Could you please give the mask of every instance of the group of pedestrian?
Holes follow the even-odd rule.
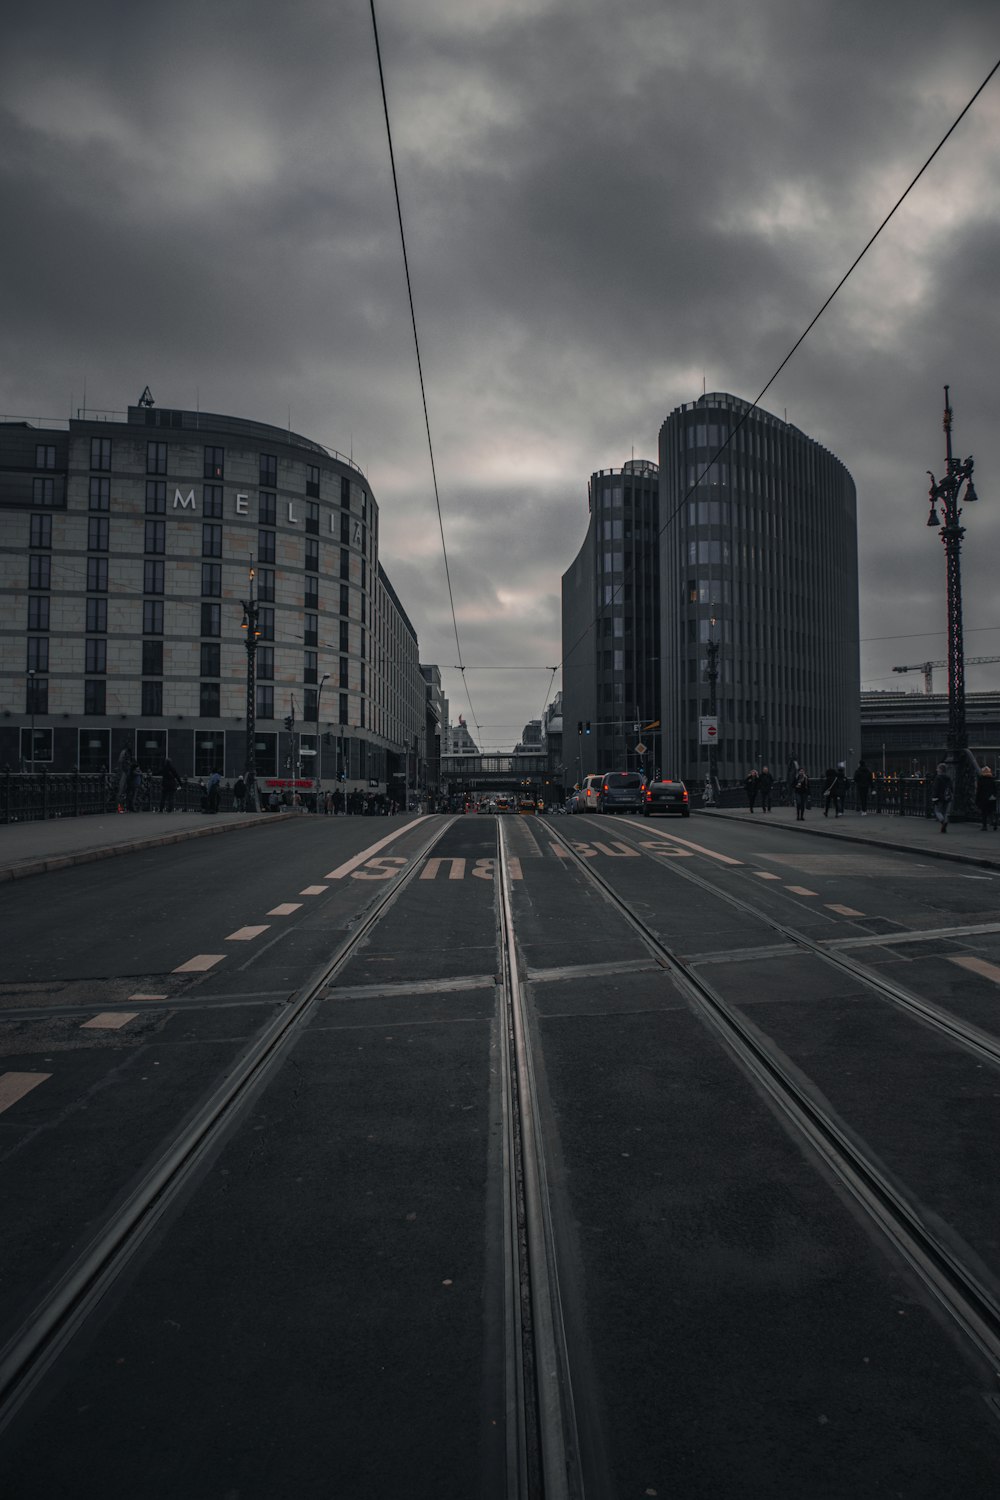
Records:
[[[766,764],[759,772],[753,767],[744,782],[750,813],[754,813],[756,800],[759,794],[761,801],[761,811],[768,814],[772,809],[772,793],[775,779]]]
[[[998,796],[997,779],[988,765],[978,769],[975,798],[983,832],[990,827],[996,832],[1000,823],[1000,800]],[[844,815],[848,778],[846,762],[840,761],[824,773],[822,793],[824,818],[832,811],[836,819]],[[943,833],[947,832],[951,806],[954,799],[954,783],[946,762],[937,765],[930,795],[932,811]],[[759,795],[763,812],[770,812],[774,779],[766,766],[759,772],[753,767],[743,781],[749,810],[753,814]],[[792,764],[791,789],[797,821],[804,821],[806,812],[811,806],[811,784],[807,768]],[[872,770],[862,758],[852,777],[859,816],[867,816],[869,796],[876,779]]]

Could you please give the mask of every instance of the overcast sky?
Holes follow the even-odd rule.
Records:
[[[451,704],[485,747],[510,746],[560,684],[560,580],[586,534],[588,475],[637,455],[656,459],[658,428],[668,411],[708,389],[754,398],[1000,55],[996,0],[575,0],[377,0],[377,14],[445,533],[472,713],[458,674],[400,247],[368,0],[39,4],[5,20],[0,62],[0,412],[32,418],[63,417],[83,405],[123,411],[149,383],[158,405],[201,408],[286,425],[356,459],[381,506],[381,559],[418,633],[422,660],[441,663]],[[942,385],[951,383],[956,453],[975,456],[979,506],[967,507],[963,574],[968,655],[1000,654],[1000,73],[990,84],[761,404],[831,449],[852,472],[858,491],[863,686],[922,688],[891,667],[946,655],[944,548],[926,524],[927,469],[943,469]],[[1000,686],[1000,664],[968,669],[969,690]]]

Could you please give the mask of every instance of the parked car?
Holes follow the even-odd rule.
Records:
[[[533,799],[526,797],[522,797],[519,802],[518,807],[518,811],[523,814],[534,814],[536,811],[536,804]]]
[[[599,795],[598,809],[603,813],[631,812],[638,813],[643,809],[645,798],[645,779],[640,773],[616,772],[605,773]]]
[[[604,773],[595,773],[585,777],[578,791],[575,811],[579,813],[597,813],[599,808],[601,789],[604,781]]]
[[[494,800],[494,811],[498,814],[508,814],[511,810],[511,802],[509,798],[505,796],[497,796]]]
[[[684,782],[669,780],[661,780],[648,783],[645,789],[645,799],[642,810],[644,816],[673,814],[685,817],[690,817],[689,796]]]
[[[575,789],[567,794],[562,810],[564,814],[572,814],[579,811],[579,791]]]

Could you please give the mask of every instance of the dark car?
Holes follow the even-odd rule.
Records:
[[[598,810],[605,813],[628,812],[640,812],[644,806],[645,784],[643,776],[638,773],[606,773],[602,781],[598,798]]]
[[[663,780],[648,783],[645,790],[645,799],[642,811],[645,816],[674,814],[686,817],[690,817],[690,810],[688,794],[685,784],[679,781]]]

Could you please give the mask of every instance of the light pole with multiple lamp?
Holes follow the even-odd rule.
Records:
[[[709,779],[713,801],[717,800],[718,776],[717,688],[719,674],[718,657],[721,643],[715,638],[715,627],[717,623],[717,616],[714,610],[709,620],[710,632],[707,644],[708,662],[706,674],[710,689],[709,698],[709,713],[716,725],[716,734],[709,739]]]
[[[962,511],[958,501],[973,502],[978,498],[972,480],[973,458],[959,459],[952,454],[952,413],[949,396],[950,387],[945,385],[944,427],[946,439],[946,471],[939,482],[930,470],[930,512],[926,526],[939,529],[946,556],[949,718],[947,744],[955,772],[955,792],[954,811],[960,815],[969,815],[974,801],[972,763],[968,753],[965,693],[965,670],[960,562],[961,543],[966,529],[959,524]],[[938,515],[939,504],[943,513],[943,520]]]
[[[27,669],[27,680],[28,692],[30,703],[30,733],[29,766],[30,773],[34,775],[35,763],[35,709],[36,701],[35,678],[35,669]]]
[[[247,654],[246,733],[245,772],[249,794],[255,807],[260,806],[256,782],[256,679],[255,674],[256,654],[260,633],[258,626],[258,604],[254,594],[254,573],[252,555],[250,560],[248,598],[240,601],[243,609],[242,629],[245,633],[245,643]]]
[[[320,813],[323,737],[320,729],[321,721],[321,705],[322,693],[325,682],[331,677],[328,673],[322,676],[318,686],[316,712],[316,763],[315,790],[315,813]]]

